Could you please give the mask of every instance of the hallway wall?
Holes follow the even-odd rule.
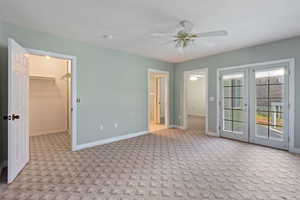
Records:
[[[190,81],[192,80],[187,80],[187,113],[188,115],[205,116],[205,100],[204,78],[199,78],[198,80]]]

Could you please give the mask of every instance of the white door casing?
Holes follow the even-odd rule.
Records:
[[[148,112],[148,129],[150,132],[151,116],[151,108],[150,104],[151,100],[151,73],[155,73],[162,74],[164,77],[164,99],[164,110],[165,124],[164,122],[165,127],[169,127],[169,88],[169,72],[167,71],[165,71],[154,69],[149,68],[148,71],[148,104],[147,108],[148,108],[147,114]],[[158,114],[154,113],[154,117],[155,116]],[[156,106],[153,107],[155,107],[154,110],[156,110]],[[156,100],[155,101],[156,103]]]
[[[11,183],[21,171],[29,161],[29,127],[28,102],[29,81],[28,72],[28,64],[26,55],[27,51],[21,46],[12,39],[8,39],[8,44],[9,54],[8,58],[9,62],[8,69],[8,183]]]

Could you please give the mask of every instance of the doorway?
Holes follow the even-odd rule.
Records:
[[[150,69],[148,72],[148,85],[149,83],[148,90],[148,116],[149,118],[148,123],[149,131],[156,131],[160,130],[165,129],[168,127],[169,121],[169,107],[168,109],[169,101],[169,94],[168,89],[169,77],[169,73],[165,71],[154,70]]]
[[[208,107],[207,102],[208,97],[207,96],[207,76],[208,72],[207,68],[197,70],[189,71],[184,71],[184,90],[183,121],[183,125],[185,130],[191,130],[196,131],[202,134],[207,134],[208,127],[207,110]]]
[[[59,62],[63,62],[66,64],[62,66],[64,69],[59,75],[58,73],[56,78],[52,77],[54,76],[45,75],[48,80],[52,79],[52,83],[58,82],[64,82],[66,87],[66,92],[62,92],[67,96],[66,98],[66,111],[64,119],[66,120],[66,129],[62,129],[57,131],[55,130],[51,132],[58,132],[62,131],[67,132],[71,139],[71,149],[69,150],[76,151],[77,149],[77,103],[81,101],[77,97],[77,67],[76,57],[62,54],[45,51],[32,49],[27,48],[27,56],[39,56],[48,60],[55,60]],[[33,77],[29,78],[30,83],[30,79],[35,79],[35,74],[33,74]]]
[[[221,70],[219,73],[219,109],[221,114],[219,117],[220,136],[252,143],[288,150],[289,148],[289,139],[293,133],[293,114],[294,110],[291,110],[293,102],[293,79],[290,72],[294,70],[292,62],[286,61],[278,61],[280,62],[257,64],[244,67],[238,67]]]
[[[53,122],[45,123],[51,115],[52,111],[56,110],[57,106],[49,102],[41,102],[41,98],[47,101],[54,99],[48,95],[55,95],[56,100],[60,98],[60,86],[55,82],[65,82],[66,92],[61,96],[65,96],[65,105],[66,109],[64,114],[66,121],[64,125],[63,131],[70,133],[72,150],[76,150],[77,138],[77,129],[76,116],[77,112],[76,97],[77,92],[76,85],[76,58],[72,56],[68,56],[44,51],[24,48],[11,38],[8,41],[9,54],[8,55],[8,115],[3,117],[8,121],[8,170],[7,181],[11,183],[26,165],[29,161],[29,139],[30,131],[34,134],[38,135],[47,133],[45,125],[53,126]],[[41,70],[42,63],[37,61],[36,69],[30,71],[30,57],[39,57],[42,61],[60,59],[66,64],[65,73],[63,76],[56,77],[47,72],[43,74],[44,70]],[[59,128],[60,120],[56,120],[54,116],[52,119]],[[56,129],[55,132],[63,130]],[[34,121],[34,125],[30,123]]]
[[[29,70],[29,136],[37,136],[62,133],[68,133],[70,141],[65,141],[71,144],[72,123],[71,108],[71,87],[72,89],[71,78],[72,73],[71,68],[71,61],[66,59],[57,58],[48,56],[43,56],[31,54],[28,54],[27,58],[28,60]]]

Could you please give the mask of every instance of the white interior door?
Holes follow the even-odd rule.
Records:
[[[8,183],[12,182],[29,161],[29,134],[28,111],[28,88],[29,84],[28,73],[28,65],[26,55],[26,50],[12,39],[8,39],[8,43],[9,52],[8,81],[8,146]]]
[[[160,114],[159,116],[160,120],[159,119],[160,123],[161,124],[165,124],[165,107],[166,101],[165,103],[166,95],[166,91],[165,87],[166,83],[164,82],[166,82],[166,78],[164,77],[160,77],[159,80],[159,106],[160,112],[159,110]]]
[[[289,98],[288,90],[289,92],[288,71],[287,65],[282,65],[261,67],[252,69],[251,72],[251,96],[250,100],[251,112],[251,125],[250,142],[263,145],[284,149],[288,149],[288,130],[289,132],[288,113],[289,108],[288,106]]]
[[[249,125],[248,124],[248,70],[242,69],[236,70],[229,70],[225,72],[221,73],[220,80],[220,95],[221,99],[220,106],[221,110],[220,125],[220,132],[221,136],[229,138],[248,142],[249,137],[248,130]]]
[[[161,117],[160,119],[161,113],[161,108],[160,110],[161,104],[161,89],[160,84],[161,86],[161,81],[160,77],[156,77],[156,123],[159,124],[161,123]]]

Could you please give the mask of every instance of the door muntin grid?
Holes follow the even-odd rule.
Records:
[[[223,88],[222,87],[223,101],[223,131],[225,131],[237,134],[243,134],[245,126],[245,112],[243,108],[244,102],[244,83],[244,74],[242,73],[234,73],[236,74],[224,75],[222,76]]]
[[[270,139],[279,141],[283,141],[284,137],[285,120],[284,116],[285,92],[285,83],[286,85],[285,76],[285,70],[284,66],[279,68],[274,68],[266,70],[260,71],[255,71],[255,107],[256,105],[255,114],[255,136],[266,139]]]

